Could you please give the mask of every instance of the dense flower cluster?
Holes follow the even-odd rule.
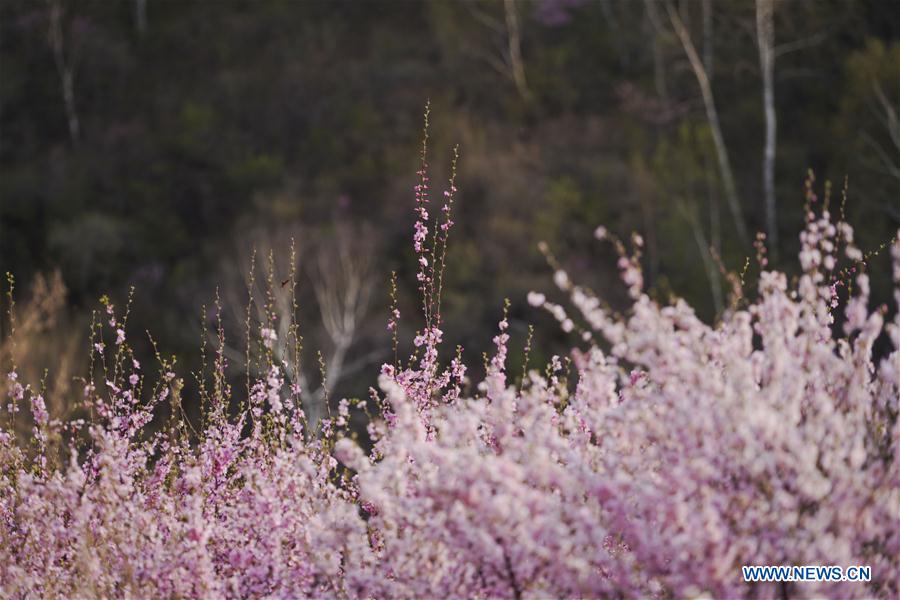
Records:
[[[428,226],[423,158],[415,237],[426,320],[408,364],[385,364],[371,400],[382,412],[369,423],[370,452],[349,436],[350,407],[365,408],[366,402],[340,402],[337,413],[311,432],[280,365],[273,362],[235,416],[222,353],[217,357],[201,430],[192,434],[179,416],[181,381],[164,359],[158,384],[149,391],[111,304],[106,306],[115,340],[110,352],[99,337],[93,341],[104,380],[85,384],[86,422],[62,423],[50,418],[39,392],[8,373],[8,421],[28,399],[34,426],[33,448],[23,451],[9,428],[0,429],[0,594],[4,597],[251,597],[452,598],[757,596],[896,597],[900,590],[900,315],[885,327],[892,347],[876,365],[872,349],[883,328],[887,308],[869,309],[869,281],[849,226],[809,207],[801,250],[802,274],[794,285],[780,272],[762,271],[755,301],[742,297],[739,283],[730,308],[716,325],[705,324],[681,299],[662,306],[642,292],[639,236],[632,237],[633,255],[603,227],[596,237],[613,242],[634,305],[622,317],[558,269],[553,278],[575,309],[573,315],[535,291],[527,301],[550,312],[566,331],[578,331],[578,348],[514,383],[507,372],[508,324],[501,320],[485,378],[474,397],[464,397],[466,371],[459,349],[452,360],[441,359],[440,284],[454,190],[450,181],[444,226]],[[872,565],[872,583],[745,584],[739,567],[753,564]],[[168,402],[171,421],[149,434],[144,429]],[[900,306],[900,240],[892,245],[897,302]],[[835,325],[837,288],[848,293],[841,329]],[[68,439],[68,452],[51,452],[50,439]],[[262,330],[259,340],[269,348],[274,334]],[[68,465],[53,466],[55,454],[66,456]],[[389,327],[395,332],[400,312],[393,311]]]

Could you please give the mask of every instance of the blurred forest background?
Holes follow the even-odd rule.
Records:
[[[307,368],[300,373],[309,394],[324,395],[315,352],[321,349],[332,396],[363,395],[391,351],[387,329],[390,271],[399,273],[402,342],[419,326],[411,235],[423,107],[430,98],[433,202],[439,201],[454,144],[460,145],[457,209],[445,281],[446,347],[462,344],[471,365],[488,349],[506,296],[511,299],[512,345],[523,345],[529,322],[536,326],[535,365],[567,341],[549,316],[526,306],[527,291],[552,289],[551,271],[536,246],[543,239],[577,281],[590,285],[615,306],[625,298],[611,251],[591,238],[600,223],[621,236],[642,232],[647,283],[656,296],[684,295],[708,321],[720,314],[728,296],[715,256],[730,270],[741,271],[757,231],[767,232],[771,265],[795,273],[807,170],[814,169],[820,194],[830,178],[834,207],[849,177],[847,216],[864,251],[890,241],[900,222],[900,3],[889,0],[753,1],[496,0],[488,2],[332,1],[4,0],[0,5],[0,270],[16,275],[19,316],[16,359],[33,382],[49,367],[46,385],[59,399],[74,393],[72,376],[87,369],[91,315],[103,293],[122,307],[135,286],[128,333],[139,355],[153,365],[148,329],[165,355],[177,354],[182,375],[198,368],[201,343],[217,326],[213,304],[218,289],[235,377],[242,372],[250,250],[276,259],[276,288],[287,273],[292,236],[297,246],[299,310]],[[889,300],[889,264],[885,253],[872,259],[875,301]],[[266,274],[262,263],[256,273],[257,300]]]

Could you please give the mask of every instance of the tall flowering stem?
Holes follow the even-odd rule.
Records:
[[[382,374],[393,379],[415,400],[423,420],[427,422],[427,412],[439,396],[446,401],[456,396],[465,370],[459,359],[451,361],[450,367],[440,373],[438,349],[443,337],[440,308],[443,280],[450,229],[453,225],[452,208],[457,190],[456,181],[458,158],[458,147],[454,148],[448,188],[444,193],[444,203],[441,209],[442,218],[435,218],[433,227],[429,230],[428,196],[429,185],[427,149],[430,106],[426,105],[424,121],[420,168],[418,172],[419,182],[415,187],[415,215],[413,245],[418,261],[417,279],[421,296],[425,324],[424,329],[418,332],[413,341],[418,359],[411,359],[409,368],[401,369],[397,361],[393,365],[385,364],[382,368]],[[399,312],[395,303],[395,295],[392,290],[392,310],[387,327],[394,337],[396,354],[396,334]]]
[[[416,277],[419,285],[425,319],[426,329],[430,329],[432,325],[433,277],[433,259],[430,263],[428,259],[433,253],[427,245],[429,215],[428,211],[429,197],[427,150],[430,108],[430,104],[426,104],[424,115],[423,136],[420,158],[420,166],[417,174],[419,181],[414,188],[415,194],[415,207],[416,219],[414,226],[413,246],[417,257],[418,269]]]
[[[397,280],[396,271],[392,271],[390,281],[390,300],[391,298],[390,313],[387,328],[391,335],[394,358],[394,367],[399,368],[399,351],[398,328],[401,315],[400,314],[398,303]]]
[[[436,326],[441,327],[441,303],[443,284],[443,277],[445,268],[447,248],[450,230],[454,224],[452,217],[452,208],[457,189],[455,184],[456,180],[460,146],[456,145],[453,150],[453,155],[451,165],[451,173],[448,185],[448,189],[444,191],[445,202],[441,210],[444,219],[435,230],[434,251],[435,256],[437,287],[435,297],[435,314]]]

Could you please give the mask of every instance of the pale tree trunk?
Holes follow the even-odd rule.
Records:
[[[699,56],[688,31],[677,11],[669,2],[665,2],[666,8],[673,27],[684,49],[700,88],[713,141],[726,198],[735,226],[740,243],[744,245],[749,245],[749,239],[745,222],[743,216],[729,157],[722,133],[717,110],[715,104],[709,76]]]
[[[715,312],[717,317],[722,314],[724,307],[724,301],[722,291],[721,275],[712,253],[715,249],[710,246],[703,231],[702,225],[696,213],[695,207],[676,199],[677,206],[684,216],[689,225],[700,255],[709,284]]]
[[[704,155],[704,160],[706,175],[706,185],[709,209],[710,225],[710,240],[712,248],[714,249],[718,256],[722,256],[721,225],[720,211],[718,194],[715,177],[712,172],[712,167],[709,163],[710,157]]]
[[[713,11],[712,0],[702,0],[703,43],[703,63],[710,81],[712,83],[713,75]]]
[[[663,51],[663,39],[662,32],[665,30],[655,6],[651,0],[645,0],[646,9],[645,13],[653,31],[652,43],[654,70],[654,81],[657,94],[664,105],[668,105],[669,97],[665,74],[665,67]]]
[[[872,85],[874,93],[884,112],[884,122],[893,147],[898,152],[893,152],[890,147],[886,150],[869,134],[864,133],[863,138],[870,147],[875,151],[880,163],[877,170],[894,178],[900,180],[900,166],[897,162],[897,157],[900,157],[900,119],[894,106],[881,87],[876,79]],[[889,202],[881,207],[895,219],[900,220],[900,207],[896,206],[896,202]]]
[[[718,256],[722,256],[721,239],[721,224],[717,186],[717,182],[711,171],[710,158],[704,156],[704,163],[705,178],[709,208],[710,230],[710,243]],[[703,62],[708,78],[712,83],[714,71],[714,28],[712,0],[702,0],[703,46]]]
[[[875,95],[884,112],[885,116],[884,121],[890,138],[896,150],[900,151],[900,120],[893,105],[884,92],[879,82],[875,80],[872,87]],[[864,138],[875,150],[882,164],[882,171],[890,175],[895,178],[900,179],[900,167],[894,161],[889,152],[887,152],[870,136],[864,133]]]
[[[516,0],[504,0],[504,6],[508,45],[508,56],[513,80],[519,94],[524,101],[529,104],[533,101],[533,96],[528,86],[521,51],[521,35]]]
[[[287,384],[285,393],[295,385],[299,386],[299,397],[309,432],[315,432],[322,418],[330,413],[329,401],[335,399],[334,394],[348,379],[374,364],[380,364],[388,355],[382,347],[361,353],[361,341],[369,348],[371,340],[366,325],[370,301],[375,282],[372,259],[375,254],[374,239],[368,231],[334,223],[335,235],[305,246],[298,256],[293,237],[308,238],[307,230],[296,224],[286,223],[276,227],[259,227],[238,238],[236,246],[239,255],[245,256],[248,248],[255,248],[246,267],[235,270],[233,260],[223,260],[222,304],[230,313],[234,323],[245,322],[244,348],[225,341],[215,329],[206,331],[208,341],[219,346],[224,357],[235,366],[240,366],[247,379],[247,396],[251,394],[253,379],[266,376],[271,365],[278,366]],[[301,275],[300,265],[306,270],[321,318],[321,329],[306,340],[307,344],[323,348],[304,361],[301,356],[305,343],[298,324],[300,307],[297,293]],[[275,254],[284,252],[289,247],[289,262],[276,266]],[[220,304],[217,291],[216,308]]]
[[[134,0],[135,14],[135,25],[138,33],[142,35],[146,32],[147,24],[147,0]]]
[[[756,0],[756,20],[760,62],[763,84],[763,100],[765,119],[765,141],[763,161],[763,184],[765,208],[766,226],[770,256],[775,260],[777,256],[778,239],[774,174],[777,124],[774,102],[774,85],[773,81],[774,61],[774,0]]]
[[[65,51],[65,43],[62,23],[63,19],[63,10],[60,1],[52,1],[50,5],[49,20],[49,40],[60,81],[62,95],[69,133],[73,143],[77,142],[80,135],[80,123],[75,104],[74,81],[74,60],[71,56],[67,59]]]

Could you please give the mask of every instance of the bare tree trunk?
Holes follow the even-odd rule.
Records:
[[[720,123],[708,74],[691,39],[690,35],[677,11],[670,2],[666,2],[666,8],[673,27],[684,49],[700,87],[708,122],[710,127],[726,197],[741,244],[748,245],[749,241],[746,225],[744,220],[728,153],[722,134]]]
[[[709,163],[710,157],[704,156],[704,160],[706,173],[706,184],[709,208],[710,224],[710,242],[712,247],[719,257],[722,255],[721,228],[721,222],[719,200],[716,186],[716,182]]]
[[[702,0],[703,43],[703,63],[709,79],[712,83],[713,75],[713,53],[714,49],[713,38],[713,11],[712,0]]]
[[[139,34],[142,35],[146,32],[147,24],[147,0],[134,0],[135,8],[135,25]]]
[[[372,270],[373,240],[365,229],[352,229],[335,223],[336,233],[333,239],[323,239],[303,253],[303,259],[320,314],[322,331],[315,339],[324,349],[305,366],[301,362],[302,337],[297,326],[299,307],[297,297],[298,260],[293,247],[293,235],[302,236],[306,232],[298,226],[285,225],[281,228],[253,230],[239,245],[242,254],[248,242],[258,248],[246,269],[242,269],[238,278],[229,277],[223,291],[225,306],[234,308],[246,305],[246,316],[235,312],[236,320],[246,319],[247,342],[246,353],[227,343],[222,350],[231,363],[245,365],[248,378],[264,376],[272,361],[280,367],[289,384],[300,386],[299,395],[309,431],[314,431],[321,418],[330,410],[326,402],[349,377],[385,358],[385,352],[379,349],[361,354],[357,351],[375,280]],[[287,247],[289,238],[291,247],[289,268],[275,269],[275,249]],[[257,255],[266,256],[264,274],[257,275]],[[264,337],[264,328],[274,330],[272,338]],[[216,342],[216,332],[207,332],[211,341]],[[320,380],[315,374],[320,367],[323,376]]]
[[[874,93],[885,114],[884,121],[890,138],[895,148],[900,152],[900,120],[893,105],[884,92],[879,82],[875,80],[872,85]],[[900,167],[894,161],[889,152],[884,150],[869,134],[863,134],[863,137],[869,145],[873,147],[878,156],[881,163],[881,171],[895,178],[900,179]]]
[[[724,305],[721,277],[720,273],[712,255],[711,247],[708,243],[694,206],[689,206],[680,200],[676,200],[679,210],[684,216],[689,225],[700,255],[709,284],[715,312],[717,317],[723,313]]]
[[[74,74],[71,69],[67,69],[61,74],[62,82],[63,96],[66,110],[68,126],[71,139],[76,143],[80,135],[80,122],[75,107],[74,84]]]
[[[65,43],[62,24],[63,18],[63,10],[59,1],[51,1],[50,8],[49,39],[61,85],[62,94],[69,132],[73,143],[78,141],[80,133],[80,123],[75,105],[74,82],[74,62],[71,58],[67,61],[64,47]]]
[[[760,64],[763,82],[763,99],[765,118],[765,141],[763,163],[763,182],[767,236],[769,244],[769,252],[773,260],[777,259],[778,242],[774,169],[776,150],[776,113],[774,103],[773,75],[774,65],[774,0],[756,0],[756,17]]]
[[[716,188],[717,183],[711,171],[710,159],[704,155],[704,166],[710,224],[710,245],[719,257],[722,253],[721,242],[721,224],[719,200]],[[703,62],[704,68],[711,83],[713,79],[714,69],[714,28],[712,0],[702,0],[703,44]]]
[[[521,35],[517,9],[515,0],[504,0],[505,15],[508,43],[508,53],[512,77],[519,94],[525,102],[530,104],[533,100],[533,96],[527,83],[521,51]]]
[[[663,35],[664,28],[659,15],[654,4],[649,0],[645,0],[646,8],[645,14],[649,22],[652,33],[652,44],[654,71],[654,81],[657,94],[662,102],[667,105],[669,96],[665,76],[665,68],[663,50]]]

